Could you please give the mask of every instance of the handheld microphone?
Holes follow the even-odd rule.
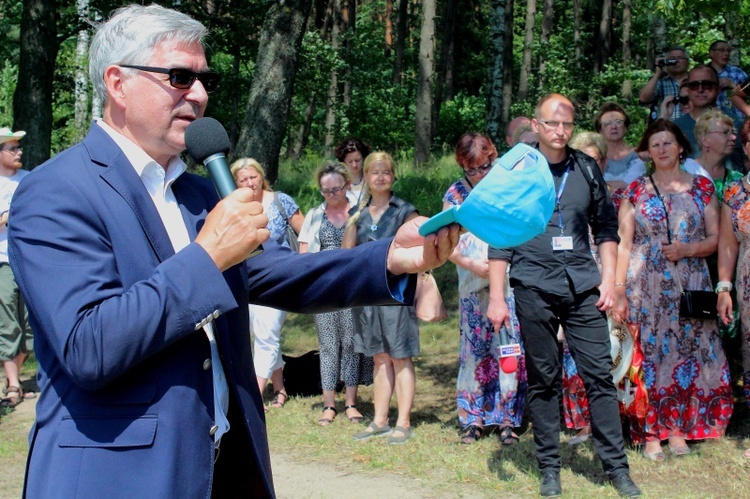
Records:
[[[508,374],[515,372],[518,366],[518,361],[517,357],[521,354],[520,344],[516,343],[511,343],[506,327],[502,325],[499,332],[500,336],[500,357],[499,362],[501,370],[505,373]]]
[[[197,162],[204,164],[210,175],[220,196],[224,198],[231,194],[237,187],[226,160],[226,156],[231,146],[227,132],[220,122],[210,117],[202,117],[192,122],[185,130],[185,143],[188,154]],[[261,253],[263,249],[260,244],[248,257],[252,257]]]

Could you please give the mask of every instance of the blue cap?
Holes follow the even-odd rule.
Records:
[[[555,204],[555,191],[554,182],[545,158],[539,151],[525,144],[519,143],[504,155],[493,162],[493,168],[473,189],[461,205],[456,205],[434,216],[420,226],[419,233],[423,236],[436,232],[441,228],[452,223],[458,223],[493,248],[505,248],[517,246],[544,232],[553,212]]]

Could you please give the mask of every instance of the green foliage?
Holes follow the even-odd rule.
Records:
[[[17,78],[17,66],[7,60],[0,70],[0,126],[11,126],[13,122],[13,95],[15,91]]]
[[[435,147],[441,147],[449,149],[453,148],[462,134],[471,131],[482,131],[484,127],[486,101],[482,96],[468,95],[460,91],[452,100],[444,102],[441,107],[439,119],[435,137],[433,141]]]

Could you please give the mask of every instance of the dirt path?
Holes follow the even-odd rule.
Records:
[[[304,498],[319,499],[379,499],[383,497],[420,498],[451,497],[443,493],[436,493],[416,480],[400,476],[394,473],[384,472],[376,474],[366,474],[330,464],[305,462],[296,456],[275,453],[271,456],[278,499]],[[26,452],[26,439],[35,416],[36,399],[25,401],[16,407],[13,412],[0,419],[0,433],[7,442],[12,442],[17,449],[2,461],[3,472],[0,476],[0,498],[20,497],[22,491]]]

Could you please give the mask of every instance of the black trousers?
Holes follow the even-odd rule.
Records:
[[[570,350],[585,387],[589,403],[594,444],[602,461],[604,472],[611,477],[629,469],[625,452],[616,393],[610,372],[612,362],[610,354],[610,341],[605,314],[599,311],[595,305],[599,298],[598,288],[578,295],[571,292],[563,297],[533,290],[519,285],[514,288],[517,315],[524,344],[528,378],[528,403],[539,467],[541,471],[559,471],[561,467],[561,455],[559,447],[560,415],[559,387],[562,373],[562,362],[557,336],[558,326],[562,324]]]

